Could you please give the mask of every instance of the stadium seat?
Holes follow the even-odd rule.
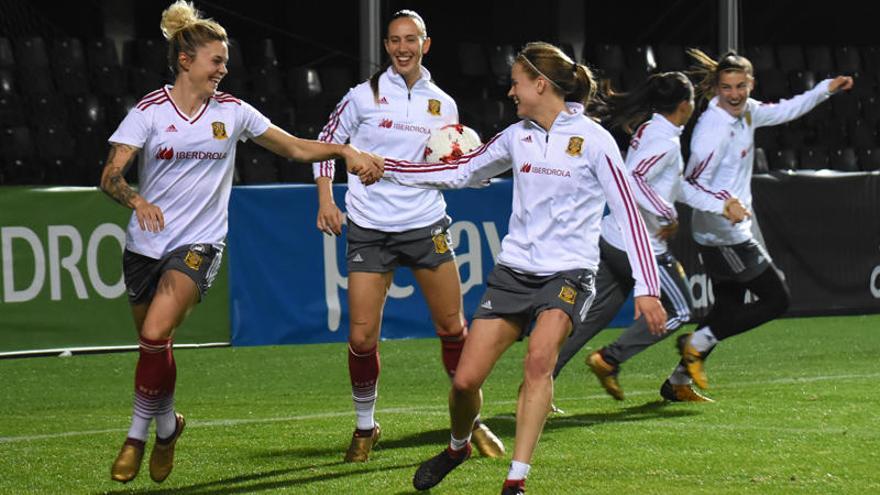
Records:
[[[815,129],[816,135],[815,143],[820,146],[831,149],[840,148],[846,145],[848,132],[846,126],[843,122],[836,120],[829,120],[823,125]]]
[[[461,75],[468,78],[485,78],[490,74],[487,57],[484,53],[481,45],[473,42],[458,42],[457,47],[458,61]]]
[[[746,48],[745,54],[752,63],[754,71],[758,73],[773,69],[777,66],[773,47],[769,45],[757,45]]]
[[[25,121],[24,110],[23,110],[20,97],[11,95],[0,95],[0,128],[10,127],[24,125]]]
[[[854,80],[854,86],[849,92],[860,99],[864,99],[873,96],[878,92],[874,75],[866,72],[851,73]]]
[[[37,154],[42,162],[45,175],[44,183],[52,185],[68,185],[74,183],[75,173],[74,161],[76,156],[76,144],[73,138],[63,126],[45,126],[38,129],[37,134]]]
[[[103,126],[77,126],[72,129],[76,144],[77,163],[73,181],[78,184],[89,186],[97,186],[100,181],[101,172],[109,152],[110,147],[107,141],[111,133]],[[137,168],[135,163],[130,168]]]
[[[846,92],[842,92],[841,94],[836,95],[830,101],[834,116],[841,121],[848,121],[857,119],[860,114],[860,107],[857,97]]]
[[[831,155],[829,161],[830,167],[835,170],[849,172],[855,172],[859,170],[858,159],[855,150],[852,148],[843,148],[834,150]]]
[[[254,144],[249,143],[238,147],[236,160],[239,177],[243,184],[255,184],[278,183],[278,170],[273,154]]]
[[[84,67],[68,66],[53,66],[52,70],[55,84],[61,94],[68,95],[77,95],[84,94],[89,92],[89,83]]]
[[[770,163],[771,170],[797,170],[798,158],[796,152],[792,149],[786,148],[778,150],[774,153],[773,158]]]
[[[822,76],[830,74],[835,71],[835,66],[833,57],[831,47],[827,45],[810,45],[805,48],[806,68],[811,71]]]
[[[779,127],[779,138],[778,140],[782,148],[800,149],[804,145],[806,138],[806,131],[796,122],[790,122]]]
[[[55,92],[55,89],[51,73],[47,67],[19,67],[16,77],[16,81],[27,81],[27,84],[21,84],[18,86],[21,93],[28,96],[49,94]]]
[[[86,45],[87,60],[89,69],[93,71],[98,71],[105,67],[120,67],[120,62],[114,41],[107,39],[89,40]]]
[[[242,51],[249,68],[254,69],[271,67],[278,68],[279,64],[274,41],[270,38],[263,38],[261,39],[254,39],[242,40]]]
[[[85,94],[74,97],[69,101],[68,120],[72,129],[84,127],[105,127],[107,118],[106,109],[100,98],[92,94]]]
[[[42,183],[44,176],[44,171],[35,155],[35,147],[31,132],[27,127],[19,126],[0,130],[0,158],[3,162],[4,183],[10,185],[33,185]]]
[[[354,72],[350,67],[341,65],[334,65],[319,68],[319,73],[323,86],[324,92],[330,100],[336,101],[342,98],[356,83]]]
[[[827,148],[817,147],[806,147],[801,150],[799,157],[799,169],[812,170],[827,169],[829,160]]]
[[[592,59],[588,58],[586,61],[588,65],[596,67],[607,72],[620,72],[626,69],[625,60],[623,49],[620,45],[614,44],[595,44],[588,42],[585,48],[585,53],[589,53]]]
[[[664,72],[680,70],[686,69],[689,65],[689,61],[684,49],[681,45],[661,44],[654,47],[654,52],[657,69]]]
[[[103,66],[94,69],[91,74],[91,79],[92,87],[96,93],[109,96],[121,96],[129,93],[126,74],[124,70],[120,65],[114,66]]]
[[[141,68],[164,77],[170,74],[167,58],[167,44],[164,40],[158,39],[135,39],[126,42],[124,49],[124,57],[126,66]]]
[[[766,155],[771,155],[779,148],[778,137],[779,132],[776,126],[769,126],[765,127],[760,127],[755,130],[754,139],[755,147],[764,149]]]
[[[789,86],[793,94],[801,94],[813,88],[816,84],[816,77],[813,71],[805,70],[800,70],[798,71],[794,71],[789,74]]]
[[[81,41],[76,38],[60,38],[52,41],[51,46],[51,64],[53,68],[73,67],[85,70],[86,66],[86,56]]]
[[[876,126],[880,121],[880,97],[876,96],[871,96],[860,101],[860,106],[864,120]]]
[[[229,39],[228,45],[229,59],[227,63],[227,67],[230,72],[235,72],[239,71],[244,72],[245,68],[245,59],[242,52],[242,48],[236,39]]]
[[[15,96],[17,95],[15,80],[13,72],[7,69],[0,69],[0,97]]]
[[[278,181],[284,183],[299,183],[310,184],[314,183],[312,168],[310,164],[305,164],[279,157],[273,157],[278,171]]]
[[[117,96],[110,96],[104,98],[107,115],[107,127],[114,130],[125,117],[131,108],[133,108],[141,95],[136,98],[131,95],[119,95]]]
[[[129,72],[132,94],[142,96],[162,87],[166,81],[157,73],[143,67],[132,67]]]
[[[628,45],[623,47],[624,56],[627,70],[640,71],[645,74],[655,70],[657,66],[652,47],[649,45]]]
[[[833,112],[831,103],[827,101],[818,105],[799,120],[803,121],[806,126],[812,129],[816,129],[827,125],[829,121],[836,120],[835,116]]]
[[[49,65],[49,59],[44,40],[39,37],[30,37],[17,40],[14,46],[15,50],[15,59],[19,68],[41,68],[48,69]]]
[[[805,58],[803,49],[801,45],[793,44],[785,44],[777,46],[777,59],[779,63],[779,68],[785,72],[788,72],[807,69],[806,68]]]
[[[869,122],[861,119],[859,119],[848,122],[848,131],[849,143],[853,148],[862,149],[873,148],[879,144],[877,138],[877,128]]]
[[[322,86],[319,74],[316,69],[303,67],[297,67],[288,70],[287,75],[287,87],[294,95],[298,110],[302,110],[305,105],[313,104],[315,98],[319,97],[322,93]]]
[[[755,93],[759,96],[762,101],[775,102],[790,96],[790,91],[788,87],[788,81],[784,72],[778,69],[772,69],[757,74],[755,82]]]
[[[280,94],[284,93],[281,75],[277,67],[269,65],[262,67],[251,69],[254,75],[251,81],[253,86],[252,89],[255,94]]]
[[[834,55],[837,73],[851,75],[860,71],[861,69],[861,63],[859,51],[856,46],[839,46],[834,49]]]
[[[880,73],[880,46],[864,46],[862,49],[862,66],[864,70],[873,74]]]
[[[763,148],[757,147],[759,148],[755,148],[754,157],[754,163],[753,174],[759,174],[768,173],[770,169],[768,161],[765,152]]]
[[[289,116],[285,114],[286,109],[290,108],[291,105],[284,95],[284,92],[263,92],[252,94],[248,102],[272,121],[283,127],[284,122],[288,124],[291,120]]]
[[[247,93],[246,88],[246,83],[245,74],[242,72],[229,72],[223,79],[220,84],[219,89],[221,91],[229,93],[234,96],[242,98]]]
[[[510,69],[516,54],[512,45],[493,45],[488,48],[488,52],[489,68],[497,86],[507,86],[510,78]]]
[[[67,121],[67,116],[66,107],[63,96],[57,93],[33,97],[30,101],[29,108],[29,119],[32,126],[36,129],[49,126],[58,126],[65,125]]]
[[[7,69],[11,68],[15,66],[15,58],[13,48],[11,43],[8,39],[4,37],[0,37],[0,68]]]
[[[858,159],[861,170],[868,171],[873,171],[880,170],[880,147],[873,147],[875,148],[863,149],[858,150]]]

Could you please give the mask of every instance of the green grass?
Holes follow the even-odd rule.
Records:
[[[0,493],[130,493],[227,494],[248,493],[385,494],[412,493],[411,478],[418,463],[439,451],[448,439],[447,386],[435,340],[385,341],[381,347],[382,371],[377,417],[383,425],[383,438],[369,463],[353,465],[340,462],[354,426],[344,344],[178,351],[177,407],[188,417],[187,431],[178,444],[176,470],[162,486],[150,482],[146,462],[139,478],[124,487],[109,480],[109,467],[127,431],[136,353],[0,361]],[[605,395],[577,356],[556,383],[556,404],[567,412],[550,418],[534,458],[528,493],[673,494],[880,493],[880,405],[878,355],[880,348],[880,315],[868,316],[779,320],[722,344],[706,366],[713,387],[706,393],[719,401],[714,404],[663,404],[656,391],[676,360],[671,338],[627,362],[620,378],[628,399],[620,404]],[[486,384],[483,417],[511,450],[515,426],[513,416],[524,346],[518,343],[505,355]],[[435,494],[498,493],[510,459],[494,460],[475,457],[432,490]],[[602,332],[590,345],[594,348],[618,336],[618,330]]]

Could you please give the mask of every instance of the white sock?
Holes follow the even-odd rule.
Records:
[[[698,351],[702,353],[708,351],[716,345],[718,341],[708,325],[697,330],[692,336],[690,341],[692,346]]]
[[[471,434],[469,434],[463,439],[457,439],[451,435],[450,446],[452,450],[457,451],[464,449],[470,441],[471,437]]]
[[[132,417],[131,425],[127,435],[128,438],[130,438],[146,442],[150,425],[152,418],[139,416],[136,412]]]
[[[687,385],[691,383],[691,379],[687,372],[686,368],[680,364],[675,368],[675,369],[668,379],[671,384],[676,385]]]
[[[356,428],[363,430],[372,430],[375,426],[375,422],[374,417],[376,401],[375,398],[370,401],[356,401],[354,404],[357,417],[357,423]]]
[[[507,477],[508,480],[524,480],[528,475],[531,465],[514,460],[511,463]]]
[[[159,410],[155,416],[156,422],[156,434],[158,438],[163,439],[170,438],[174,433],[176,429],[176,416],[174,410],[174,400],[173,396],[166,396],[161,399],[159,406]]]

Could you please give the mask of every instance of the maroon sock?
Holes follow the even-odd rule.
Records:
[[[370,402],[375,401],[377,384],[380,370],[380,362],[378,350],[378,345],[364,351],[356,350],[349,343],[348,363],[349,361],[349,371],[352,388],[353,398],[356,403],[361,402]]]
[[[143,417],[154,417],[173,395],[176,379],[176,369],[171,346],[171,339],[153,340],[141,337],[139,344],[139,357],[135,374],[135,413]]]
[[[447,373],[450,378],[454,377],[461,355],[464,344],[468,334],[467,326],[465,325],[461,334],[454,338],[458,340],[445,339],[441,337],[441,354],[443,363]]]

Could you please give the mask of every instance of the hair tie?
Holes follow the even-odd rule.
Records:
[[[564,93],[566,92],[560,85],[551,79],[538,69],[524,54],[520,53],[519,57],[527,63],[529,67],[533,70],[540,76],[544,78],[554,86]]]

